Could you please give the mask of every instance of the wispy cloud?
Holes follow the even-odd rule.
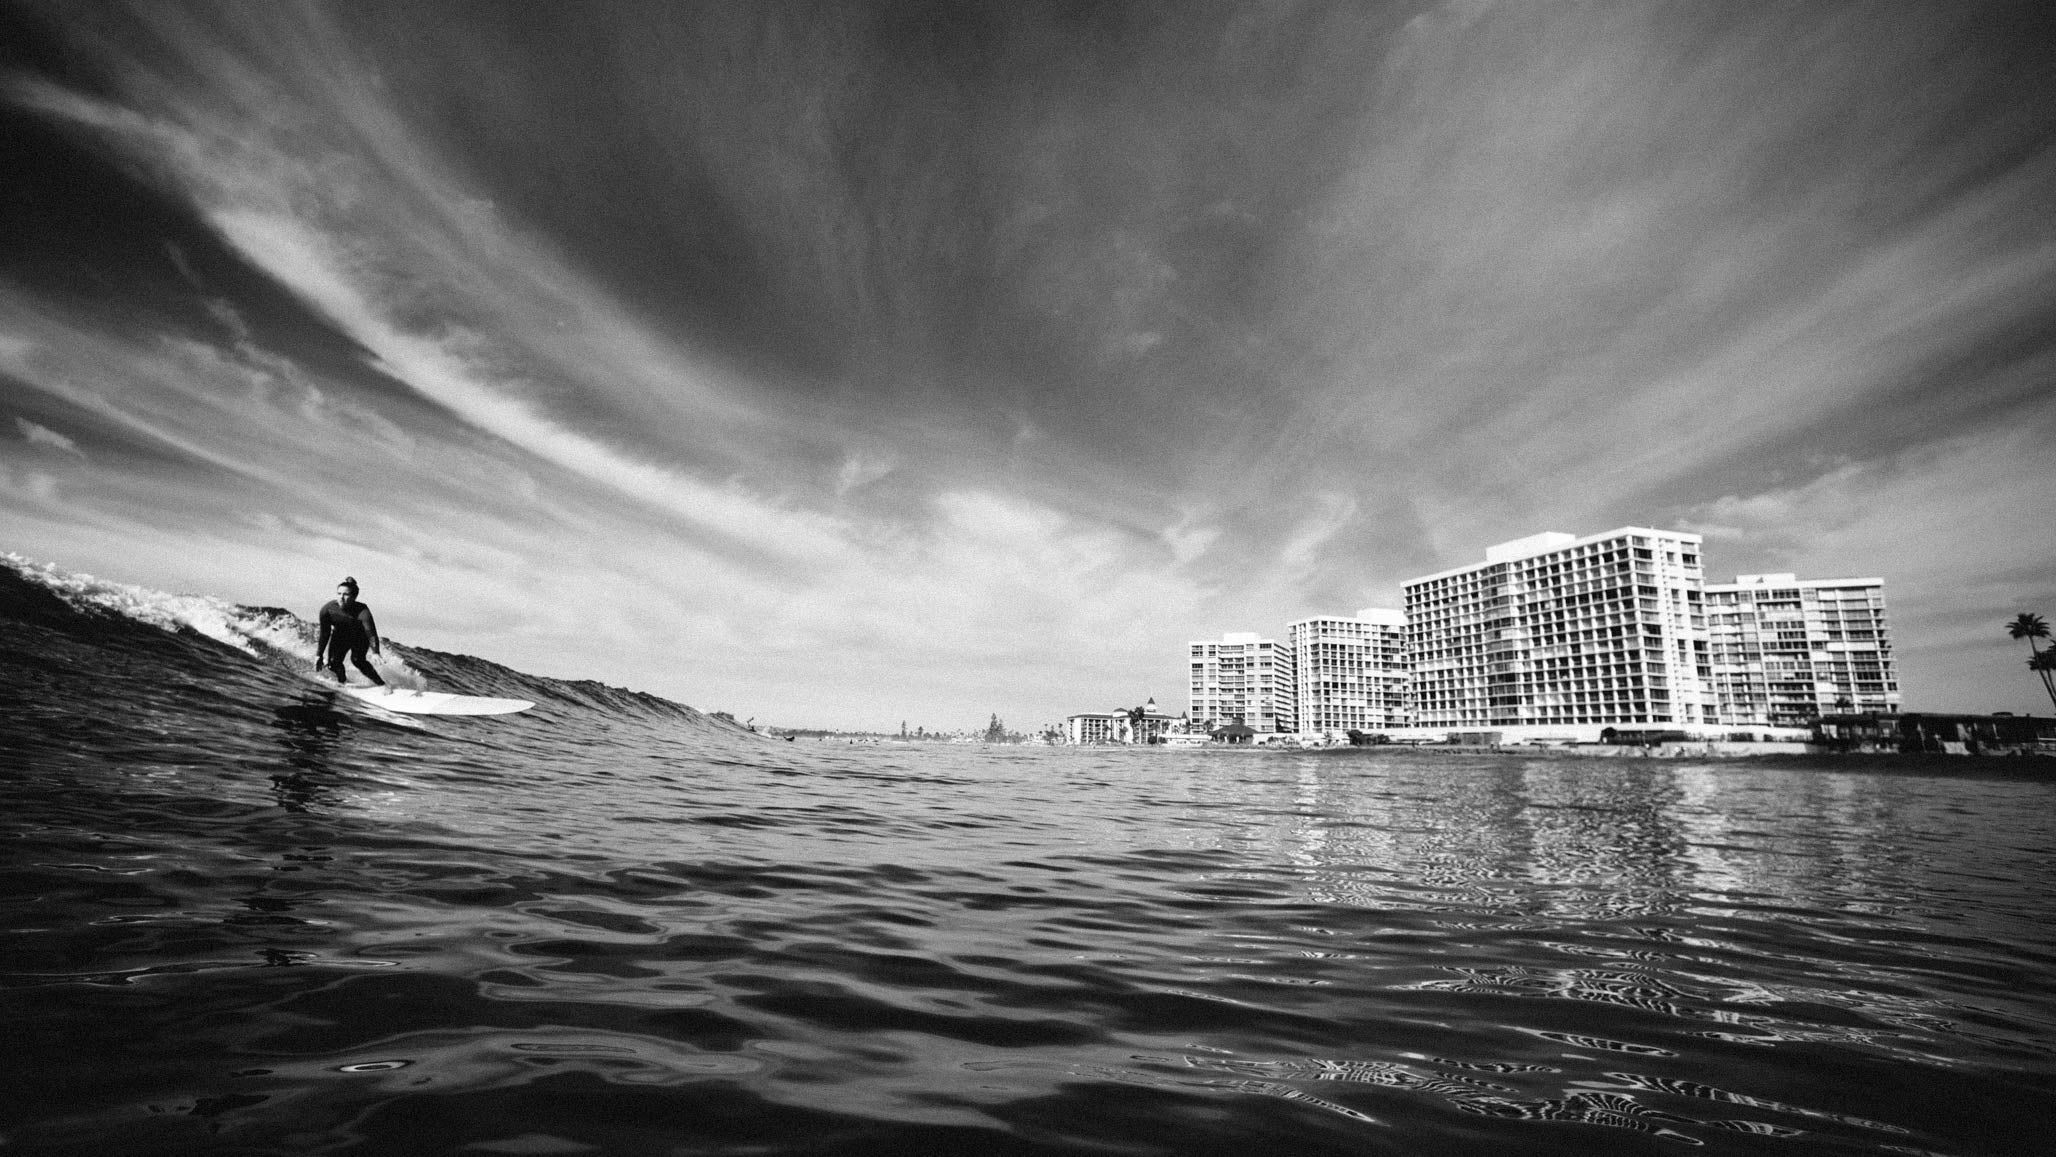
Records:
[[[45,446],[83,459],[85,456],[74,440],[60,433],[23,418],[16,418],[16,425],[23,439],[31,445]]]
[[[1814,577],[1883,577],[1897,637],[1898,655],[1909,703],[1929,709],[2032,711],[2036,706],[2027,680],[2009,681],[2011,650],[2002,625],[2020,611],[2056,606],[2056,576],[2046,538],[2034,529],[2056,502],[2056,471],[2049,470],[2046,434],[2031,427],[1954,438],[1875,461],[1849,462],[1795,485],[1724,495],[1683,513],[1678,525],[1706,536],[1708,558],[1721,560],[1729,573],[1792,572]]]

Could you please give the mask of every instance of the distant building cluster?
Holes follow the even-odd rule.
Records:
[[[1071,718],[1065,737],[1071,742],[1335,742],[1342,736],[1422,742],[1633,742],[1640,738],[1769,738],[1829,716],[1898,714],[1900,701],[1881,578],[1801,579],[1791,574],[1740,575],[1731,583],[1706,583],[1699,534],[1627,527],[1584,537],[1548,532],[1489,547],[1483,560],[1403,583],[1404,610],[1369,608],[1350,616],[1315,616],[1288,623],[1283,642],[1251,632],[1188,644],[1188,712],[1176,720],[1148,708]]]

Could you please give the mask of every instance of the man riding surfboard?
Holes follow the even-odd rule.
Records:
[[[342,665],[344,657],[348,656],[356,668],[373,683],[382,686],[386,683],[366,658],[367,647],[371,653],[382,653],[381,644],[371,609],[357,599],[359,587],[355,578],[346,576],[336,588],[336,598],[323,606],[319,614],[320,632],[315,662],[317,670],[325,666],[340,685],[347,682]]]

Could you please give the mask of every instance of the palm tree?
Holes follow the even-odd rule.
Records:
[[[2046,621],[2038,614],[2022,612],[2007,627],[2010,637],[2029,641],[2031,648],[2039,651],[2034,640],[2050,638],[2050,632]]]
[[[2027,663],[2030,669],[2036,671],[2051,699],[2052,707],[2056,707],[2056,647],[2050,650],[2037,652]]]
[[[2050,638],[2050,632],[2046,621],[2038,614],[2022,612],[2007,627],[2010,637],[2028,641],[2032,655],[2027,665],[2038,674],[2052,703],[2052,707],[2056,707],[2056,672],[2046,660],[2046,654],[2056,654],[2056,650],[2046,653],[2039,648],[2037,640]]]

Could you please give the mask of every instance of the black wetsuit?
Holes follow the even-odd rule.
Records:
[[[323,663],[340,684],[346,681],[342,665],[344,657],[348,656],[355,667],[373,683],[383,685],[384,681],[366,658],[367,649],[379,641],[375,621],[367,604],[354,600],[347,609],[338,600],[332,600],[321,609],[319,616],[320,636],[317,646],[317,661]]]

